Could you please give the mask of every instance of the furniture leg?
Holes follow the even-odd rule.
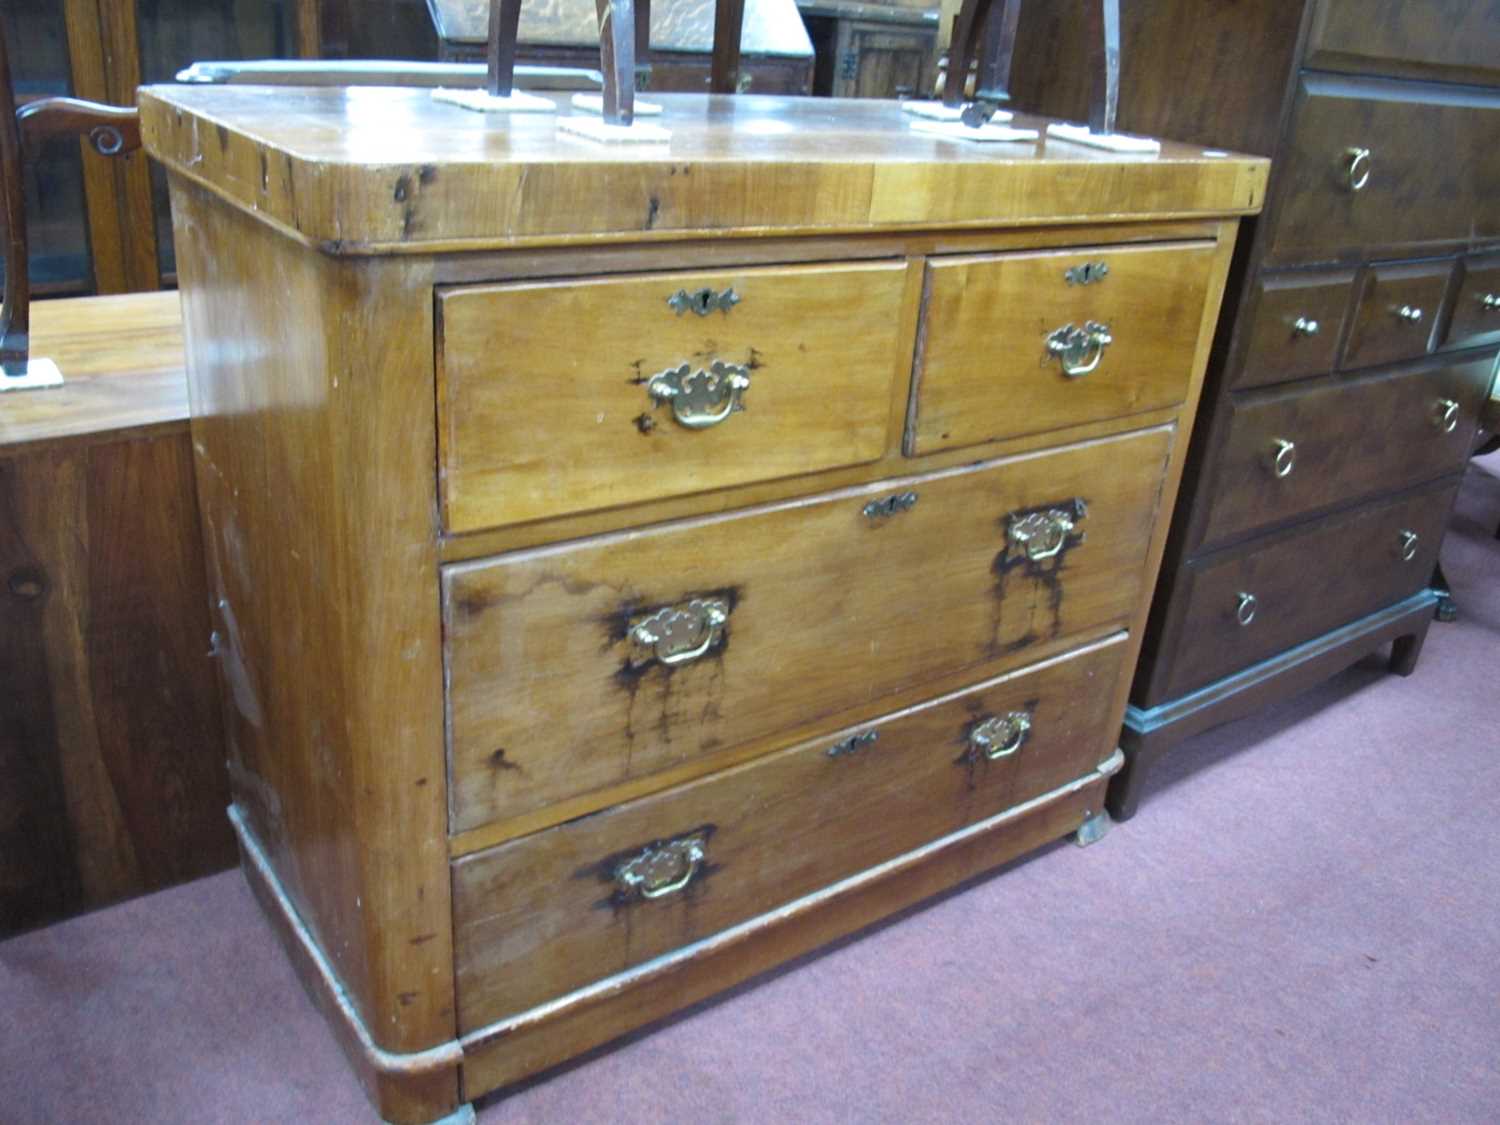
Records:
[[[1397,637],[1394,641],[1388,667],[1392,673],[1405,677],[1410,675],[1415,669],[1428,631],[1429,621],[1425,621],[1414,632]]]

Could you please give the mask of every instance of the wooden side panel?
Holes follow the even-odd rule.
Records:
[[[436,592],[435,410],[432,389],[432,307],[429,265],[381,260],[344,264],[275,235],[269,228],[176,179],[173,206],[182,282],[195,447],[234,791],[304,922],[317,937],[378,1045],[395,1052],[427,1048],[453,1035],[452,954],[442,756],[440,625]],[[443,1106],[426,1104],[428,1119]]]
[[[1028,646],[1128,618],[1149,582],[1142,566],[1155,518],[1173,432],[1160,429],[702,520],[615,535],[446,568],[453,822],[460,831],[791,729],[940,675],[1020,655]],[[713,644],[697,660],[668,665],[630,638],[635,624],[659,610],[707,597],[722,599],[728,618]],[[1007,537],[1012,518],[1059,509],[1075,515],[1079,499],[1087,510],[1055,555],[1032,561]],[[915,492],[916,503],[889,516],[864,514],[867,503]]]
[[[1321,0],[1309,35],[1308,66],[1331,70],[1368,69],[1386,73],[1427,73],[1445,80],[1495,82],[1500,65],[1500,0]]]
[[[927,298],[915,379],[916,405],[909,447],[917,455],[1177,405],[1186,395],[1215,247],[1208,242],[1144,247],[1083,247],[1062,251],[930,261],[927,274]],[[1095,355],[1080,354],[1074,364],[1097,363],[1089,373],[1070,377],[1048,347],[1049,338],[1066,328],[1082,332],[1088,324],[1103,325],[1113,340]],[[1069,280],[1087,267],[1095,281]]]
[[[895,262],[584,279],[446,290],[440,297],[442,332],[439,382],[445,510],[448,529],[460,532],[875,461],[890,447],[889,404],[899,375],[903,383],[910,366],[911,339],[902,337],[902,300],[908,266]],[[675,420],[673,406],[650,395],[649,380],[671,370],[710,373],[715,362],[743,368],[742,409],[703,429],[688,428]],[[677,294],[735,295],[736,303],[707,311],[675,310],[667,301]]]
[[[185,434],[54,449],[0,462],[0,659],[5,698],[0,717],[0,932],[11,931],[228,867],[235,855],[224,808],[229,801],[216,689],[208,655],[210,630],[189,441]]]
[[[464,858],[454,865],[460,1026],[465,1032],[525,1010],[748,919],[1084,776],[1112,754],[1119,729],[1109,706],[1120,673],[1124,634],[1116,634],[1101,646],[983,684],[971,690],[783,751],[752,763]],[[698,839],[703,853],[680,890],[649,899],[618,881],[619,868],[686,837]],[[992,761],[968,740],[979,723],[1014,712],[1025,713],[1031,725],[1019,747]],[[680,879],[684,862],[669,851],[661,878]]]

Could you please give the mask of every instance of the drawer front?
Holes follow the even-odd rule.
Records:
[[[1351,65],[1404,69],[1403,64],[1476,72],[1500,70],[1500,4],[1493,0],[1322,0],[1310,33],[1307,65],[1317,68],[1345,69]]]
[[[1490,358],[1440,366],[1429,363],[1399,373],[1328,383],[1306,389],[1257,395],[1232,405],[1227,434],[1218,456],[1212,496],[1201,541],[1205,547],[1227,541],[1265,526],[1384,491],[1415,485],[1457,469],[1467,459],[1479,408],[1494,360]]]
[[[1032,643],[1126,620],[1142,594],[1143,567],[1173,432],[1161,429],[715,517],[447,568],[444,592],[449,677],[451,796],[455,829],[469,829],[827,719],[897,690],[1005,657]]]
[[[1059,252],[971,256],[929,263],[924,317],[917,366],[915,411],[907,452],[921,454],[1174,406],[1185,397],[1202,316],[1213,244],[1177,244],[1159,246],[1086,248]]]
[[[1439,546],[1456,491],[1456,481],[1450,479],[1402,498],[1316,521],[1313,525],[1189,563],[1181,569],[1177,595],[1185,602],[1170,676],[1153,704],[1185,694],[1414,594],[1427,585],[1437,560]]]
[[[907,375],[911,346],[901,340],[904,262],[642,276],[460,288],[440,292],[441,340],[439,372],[442,485],[447,527],[458,532],[628,504],[873,461],[887,450],[895,379]]]
[[[1083,776],[1112,753],[1119,720],[1109,711],[1125,648],[1119,635],[1098,646],[846,731],[466,857],[453,865],[456,958],[461,1032],[504,1018],[742,922]]]
[[[1263,275],[1252,294],[1242,361],[1235,386],[1243,388],[1278,383],[1326,373],[1333,368],[1344,319],[1351,299],[1353,273],[1345,271]]]
[[[1365,270],[1357,309],[1341,367],[1346,370],[1419,357],[1427,352],[1453,267],[1452,261],[1401,264],[1391,263],[1376,264]]]
[[[1443,344],[1443,348],[1462,348],[1500,343],[1500,255],[1467,258],[1462,265],[1463,275]]]
[[[1268,261],[1278,264],[1353,256],[1365,247],[1417,247],[1438,242],[1490,238],[1500,235],[1500,196],[1493,187],[1500,179],[1500,147],[1492,143],[1500,130],[1500,94],[1448,87],[1306,75],[1297,99],[1291,144],[1282,158]]]

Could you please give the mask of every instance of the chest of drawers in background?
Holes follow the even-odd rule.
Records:
[[[235,87],[146,91],[143,130],[173,182],[198,473],[239,833],[247,872],[385,1117],[418,1122],[630,1030],[1061,835],[1098,830],[1128,685],[1238,223],[1261,199],[1266,162],[1168,145],[1160,158],[1122,160],[1062,144],[972,148],[913,134],[895,103],[663,97],[672,145],[621,151],[558,138],[547,116],[494,123],[409,92],[258,92]]]
[[[1149,0],[1125,10],[1121,127],[1244,148],[1274,156],[1266,211],[1242,241],[1225,299],[1192,450],[1127,716],[1125,769],[1112,785],[1110,809],[1120,818],[1133,814],[1148,767],[1184,737],[1289,695],[1393,640],[1392,670],[1410,674],[1440,595],[1429,587],[1444,529],[1494,371],[1500,325],[1500,4],[1446,0],[1215,5]],[[1021,107],[1077,116],[1088,95],[1056,61],[1070,56],[1084,0],[1024,12],[1016,82]]]

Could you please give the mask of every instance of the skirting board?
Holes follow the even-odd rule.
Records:
[[[1118,750],[1091,772],[1047,793],[756,918],[540,1006],[419,1052],[399,1054],[379,1048],[325,954],[298,914],[242,810],[232,805],[228,813],[241,843],[245,874],[302,978],[380,1110],[389,1120],[418,1125],[461,1111],[461,1103],[544,1070],[848,934],[1075,831],[1103,808],[1104,788],[1125,759]],[[448,1085],[461,1065],[461,1092]]]

